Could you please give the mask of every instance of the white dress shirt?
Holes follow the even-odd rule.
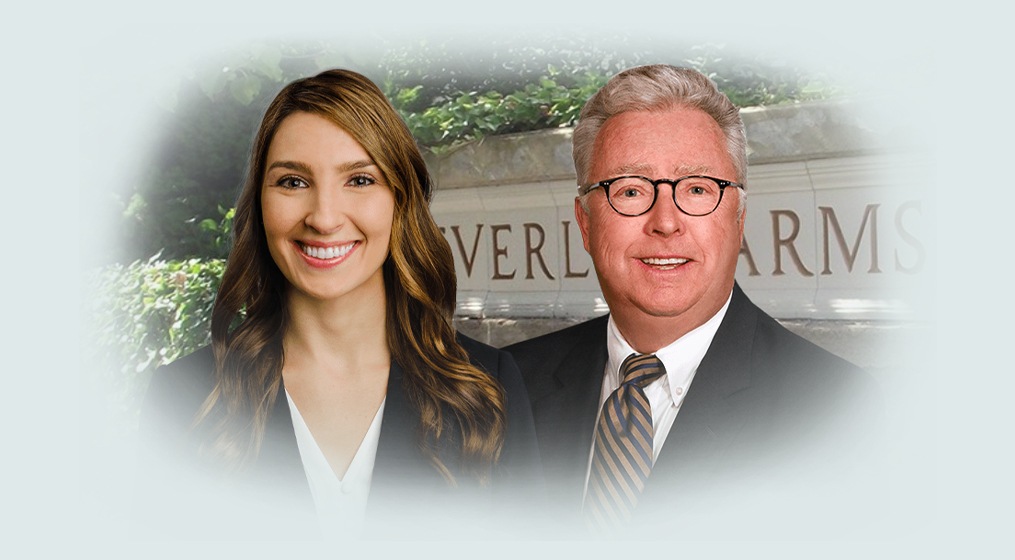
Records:
[[[657,459],[699,365],[707,351],[728,308],[733,292],[716,314],[706,322],[655,353],[665,367],[666,374],[645,387],[644,391],[651,408],[654,434],[653,441],[653,462]],[[635,352],[620,332],[611,315],[608,321],[607,338],[608,359],[605,369],[597,417],[597,425],[605,401],[621,384],[620,368],[626,358]],[[586,490],[594,451],[595,431],[589,445],[590,450],[586,478]]]
[[[381,403],[357,451],[344,476],[340,479],[331,467],[287,391],[286,392],[301,459],[309,483],[324,538],[358,538],[362,531],[367,502],[371,485],[384,408],[386,400]]]

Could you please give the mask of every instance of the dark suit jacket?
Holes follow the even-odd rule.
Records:
[[[871,441],[869,426],[880,418],[881,402],[872,380],[858,368],[788,331],[750,302],[739,286],[735,286],[729,308],[698,370],[653,469],[638,507],[639,523],[680,523],[679,529],[695,531],[713,529],[707,511],[728,528],[731,518],[749,514],[744,508],[781,510],[814,507],[798,501],[810,501],[825,478],[846,472],[855,475],[866,467],[855,467],[857,454]],[[561,515],[576,520],[580,510],[607,355],[607,316],[603,316],[551,334],[506,347],[517,360],[529,391],[548,491],[548,503],[562,505]],[[840,495],[850,484],[844,479],[836,479],[832,493]],[[736,507],[725,507],[733,499],[739,503]]]
[[[281,387],[272,408],[260,453],[242,472],[230,472],[198,451],[200,446],[210,441],[207,429],[192,429],[194,417],[213,387],[214,361],[208,346],[155,372],[142,413],[140,432],[142,452],[139,473],[138,513],[145,532],[157,537],[262,538],[312,538],[320,536],[311,495],[299,453],[287,400]],[[462,537],[462,525],[495,537],[501,528],[496,520],[516,514],[511,507],[522,501],[541,500],[542,480],[530,408],[518,369],[509,354],[463,336],[458,337],[474,365],[498,379],[506,393],[507,432],[501,457],[488,486],[481,486],[464,475],[457,476],[457,487],[451,488],[424,457],[417,444],[418,418],[403,389],[403,370],[392,363],[368,504],[366,536],[440,536],[445,530]],[[454,472],[457,438],[453,437],[437,453]]]

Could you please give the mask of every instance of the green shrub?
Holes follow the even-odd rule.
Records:
[[[403,108],[412,104],[419,90],[418,86],[398,91],[393,97],[396,106],[416,139],[436,153],[469,140],[489,135],[527,131],[574,125],[585,100],[608,80],[608,75],[590,72],[578,77],[576,85],[568,86],[558,82],[559,72],[550,67],[546,76],[520,90],[505,94],[494,90],[477,93],[462,93],[457,97],[419,112],[413,112]]]
[[[92,272],[87,280],[90,322],[84,360],[93,370],[93,381],[102,384],[108,391],[109,405],[129,418],[135,419],[145,388],[154,370],[209,343],[211,313],[226,262],[221,259],[162,260],[158,254],[145,261],[137,260],[128,265],[113,264]]]

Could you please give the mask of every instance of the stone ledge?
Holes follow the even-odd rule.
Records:
[[[800,161],[882,153],[889,148],[886,136],[872,117],[865,116],[858,103],[847,101],[823,101],[768,107],[744,108],[741,112],[747,129],[749,162],[753,165],[791,161]],[[439,156],[427,153],[427,163],[438,189],[451,189],[509,184],[524,184],[575,179],[575,172],[571,156],[571,140],[573,129],[569,127],[490,137],[467,143]]]
[[[437,156],[427,154],[427,164],[439,189],[448,189],[550,181],[563,179],[574,180],[575,174],[571,153],[572,128],[560,128],[483,138],[460,146],[448,153]]]

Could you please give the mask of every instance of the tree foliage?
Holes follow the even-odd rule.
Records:
[[[98,372],[98,380],[107,384],[112,407],[127,415],[136,415],[144,387],[155,368],[168,363],[209,343],[211,313],[226,262],[221,259],[206,259],[166,260],[156,255],[148,259],[135,261],[127,265],[113,264],[91,272],[86,281],[91,325],[87,335],[85,362]]]
[[[422,89],[422,85],[399,90],[393,99],[414,136],[420,143],[435,151],[486,135],[503,134],[567,126],[575,122],[584,100],[605,83],[607,77],[601,74],[587,73],[579,77],[575,85],[570,86],[560,83],[558,70],[552,67],[538,81],[526,84],[523,89],[504,94],[496,90],[463,93],[443,103],[415,112],[404,109],[404,105],[410,105]]]
[[[573,125],[583,102],[614,73],[626,67],[655,61],[694,66],[711,77],[738,106],[766,105],[829,97],[837,91],[822,77],[787,64],[731,55],[720,45],[652,48],[615,41],[595,41],[562,38],[540,45],[514,41],[492,41],[482,50],[455,40],[410,42],[363,53],[325,42],[306,44],[257,44],[243,50],[227,53],[181,78],[173,106],[166,109],[159,138],[139,180],[119,199],[120,233],[104,261],[128,262],[158,253],[171,260],[198,257],[225,258],[229,242],[207,225],[219,222],[233,204],[244,179],[252,139],[265,106],[285,83],[335,66],[358,70],[382,86],[423,148],[437,152],[483,136]]]

